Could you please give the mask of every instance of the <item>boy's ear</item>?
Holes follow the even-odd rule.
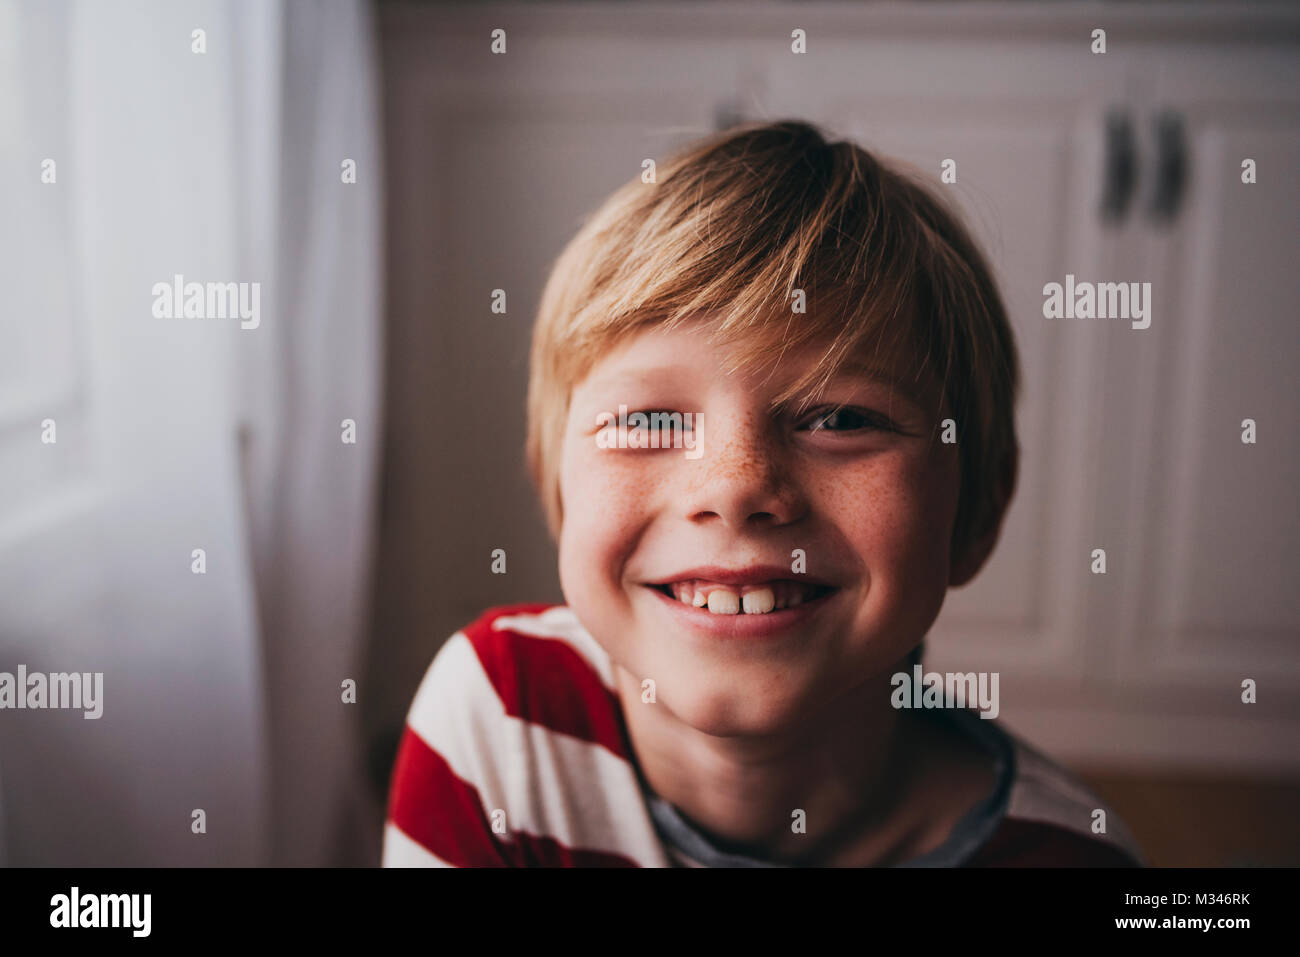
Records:
[[[1003,461],[994,490],[994,503],[987,521],[986,529],[981,536],[968,542],[961,555],[954,555],[950,570],[950,587],[960,587],[972,580],[982,567],[991,553],[999,537],[1001,526],[1018,480],[1019,449],[1014,446]]]

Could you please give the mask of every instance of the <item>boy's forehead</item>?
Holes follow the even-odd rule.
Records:
[[[686,378],[699,373],[713,375],[716,358],[705,355],[706,347],[729,360],[740,351],[743,334],[718,337],[714,320],[694,320],[671,329],[661,326],[650,327],[622,343],[596,365],[586,383],[589,387],[668,378]],[[924,407],[937,397],[938,387],[931,364],[901,348],[886,352],[861,349],[836,363],[835,372],[827,382],[868,379],[887,386]],[[830,340],[778,347],[742,374],[752,384],[780,389],[821,365],[833,344]]]

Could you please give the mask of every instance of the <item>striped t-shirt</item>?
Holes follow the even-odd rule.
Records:
[[[411,705],[391,779],[382,856],[383,866],[526,866],[759,867],[784,865],[725,852],[646,786],[634,763],[608,656],[565,605],[528,604],[493,608],[453,636],[435,656]],[[1138,846],[1116,814],[1070,774],[997,725],[967,710],[939,709],[932,713],[954,723],[988,751],[996,768],[996,786],[959,821],[943,845],[900,866],[1135,866],[1144,863]],[[1105,834],[1093,834],[1094,810],[1105,810]]]

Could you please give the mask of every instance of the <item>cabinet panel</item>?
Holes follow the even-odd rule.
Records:
[[[1264,688],[1258,707],[1274,714],[1300,686],[1300,593],[1294,586],[1300,559],[1300,521],[1294,499],[1300,480],[1295,424],[1300,420],[1300,340],[1295,331],[1294,304],[1300,291],[1295,264],[1300,215],[1293,174],[1300,165],[1300,68],[1294,56],[1262,53],[1249,58],[1198,49],[1167,54],[1153,71],[1150,115],[1167,107],[1183,119],[1190,175],[1181,214],[1169,229],[1148,228],[1142,253],[1145,271],[1155,283],[1157,311],[1141,339],[1115,342],[1111,364],[1127,370],[1131,386],[1110,399],[1137,410],[1126,438],[1137,476],[1126,503],[1133,537],[1125,560],[1128,584],[1121,629],[1123,651],[1115,676],[1122,683],[1155,678],[1170,688],[1202,689],[1206,707],[1239,709],[1240,679],[1254,676]],[[1256,161],[1258,182],[1242,183],[1242,161]],[[1256,421],[1256,444],[1242,443],[1242,420]]]

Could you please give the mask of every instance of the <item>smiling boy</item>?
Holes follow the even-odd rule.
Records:
[[[495,607],[457,633],[436,656],[413,702],[392,779],[384,849],[385,865],[833,866],[1132,865],[1142,857],[1119,818],[1065,771],[998,726],[965,709],[901,710],[891,703],[891,675],[910,671],[949,588],[970,582],[991,554],[1015,486],[1018,452],[1013,423],[1019,363],[993,275],[957,217],[917,181],[801,122],[735,128],[696,145],[662,168],[658,184],[631,183],[613,194],[560,255],[546,287],[533,336],[527,457],[557,546],[565,604]],[[625,407],[662,427],[664,414],[681,413],[701,454],[686,456],[679,441],[601,442],[602,426]]]

